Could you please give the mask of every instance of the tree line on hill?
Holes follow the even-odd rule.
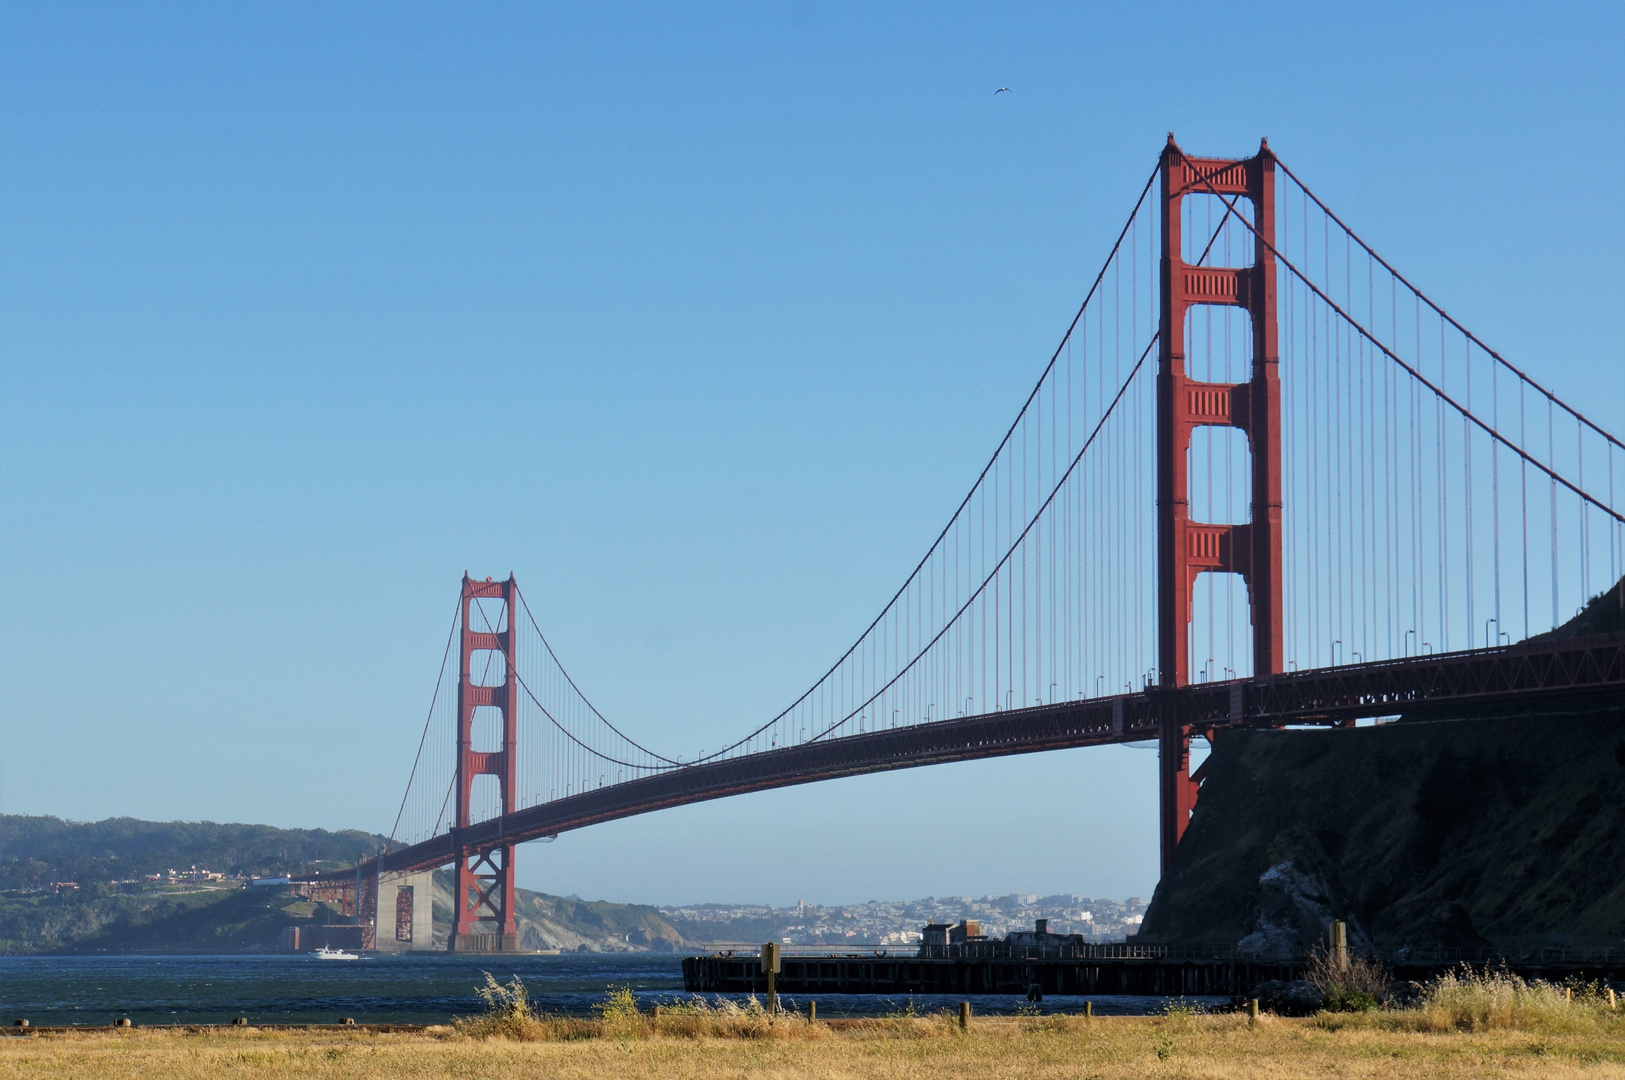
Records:
[[[360,855],[377,851],[387,838],[358,830],[283,829],[262,825],[204,822],[156,822],[114,817],[98,822],[73,822],[50,816],[0,815],[0,890],[46,889],[56,882],[75,882],[83,886],[115,881],[142,880],[195,866],[231,876],[280,876],[300,870],[331,869],[352,865]]]

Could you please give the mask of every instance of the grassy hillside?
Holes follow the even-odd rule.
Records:
[[[1592,598],[1576,616],[1563,625],[1545,633],[1532,636],[1529,640],[1536,641],[1625,632],[1625,576],[1615,585]]]
[[[353,865],[356,854],[377,849],[383,838],[359,831],[289,830],[257,825],[143,821],[125,818],[89,823],[16,815],[0,817],[0,954],[88,952],[197,954],[272,951],[284,927],[343,921],[335,911],[297,899],[287,888],[245,886],[236,881],[183,884],[146,882],[147,875],[197,866],[221,873],[278,876],[291,872]],[[516,908],[523,945],[533,949],[671,952],[688,943],[655,908],[564,898],[518,889]],[[437,874],[437,941],[443,945],[450,920],[449,874]],[[51,882],[77,881],[78,889],[50,890]]]
[[[194,885],[124,887],[89,885],[59,893],[0,894],[0,954],[112,952],[116,953],[199,954],[267,951],[275,948],[281,929],[310,917],[316,922],[340,921],[321,905],[297,904],[279,888],[248,888],[235,881]]]
[[[112,818],[93,823],[68,821],[50,816],[0,815],[0,891],[35,888],[57,881],[88,883],[134,879],[195,866],[222,873],[276,876],[303,869],[330,869],[353,865],[359,854],[376,852],[386,838],[359,831],[331,832],[319,829],[282,829],[261,825],[202,822],[153,822],[127,818]]]
[[[1145,940],[1268,943],[1312,942],[1322,921],[1336,916],[1353,923],[1361,940],[1380,945],[1582,943],[1620,945],[1625,933],[1625,704],[1584,716],[1408,723],[1325,731],[1240,731],[1223,734],[1207,766],[1207,778],[1172,872],[1159,884],[1140,935]]]
[[[346,921],[335,911],[297,898],[287,887],[246,887],[236,881],[195,885],[125,887],[89,886],[57,893],[0,893],[0,955],[106,952],[116,953],[201,954],[275,951],[283,927]],[[671,952],[687,948],[687,941],[653,908],[553,896],[519,889],[516,905],[521,941],[526,949]],[[436,944],[443,948],[450,922],[449,874],[436,874]]]

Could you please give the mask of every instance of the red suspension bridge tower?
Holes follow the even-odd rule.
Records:
[[[1625,472],[1625,445],[1490,350],[1356,236],[1267,147],[1242,160],[1187,157],[1171,138],[1042,378],[957,511],[902,587],[847,652],[785,711],[721,750],[686,762],[650,751],[607,720],[576,687],[531,616],[513,578],[461,581],[456,712],[449,705],[449,644],[423,733],[438,749],[415,760],[401,810],[418,839],[347,870],[305,878],[328,896],[350,892],[358,919],[394,886],[399,933],[403,876],[455,865],[453,951],[516,951],[514,845],[641,813],[798,784],[948,762],[1159,738],[1160,859],[1166,876],[1197,799],[1202,772],[1190,770],[1190,742],[1228,729],[1341,724],[1396,714],[1447,716],[1468,704],[1536,713],[1609,705],[1625,694],[1625,636],[1592,600],[1579,636],[1551,637],[1530,617],[1529,576],[1550,558],[1550,627],[1559,626],[1560,602],[1589,600],[1591,574],[1625,565],[1625,525],[1613,478]],[[1192,669],[1194,589],[1202,573],[1236,574],[1246,583],[1253,669],[1218,683]],[[1156,415],[1156,678],[1135,692],[1147,666],[1144,441],[1150,258],[1139,226],[1160,177]],[[1201,427],[1242,431],[1249,449],[1249,505],[1205,514],[1219,488],[1191,492],[1193,432]],[[1186,319],[1204,304],[1247,312],[1251,355],[1243,382],[1209,382]],[[1290,479],[1296,573],[1328,594],[1372,601],[1307,612],[1293,599],[1293,672],[1285,672],[1283,480]],[[1217,211],[1224,240],[1253,235],[1251,265],[1213,265],[1209,254],[1222,232],[1184,238],[1197,195]],[[1276,267],[1288,334],[1287,416],[1322,417],[1300,447],[1284,448]],[[1522,645],[1491,644],[1490,627],[1517,618],[1501,598],[1522,570]],[[547,737],[519,769],[519,694]],[[1073,398],[1071,346],[1076,339],[1101,393]],[[1390,299],[1389,342],[1350,313]],[[1312,278],[1311,242],[1328,252],[1341,241],[1343,270]],[[1353,665],[1309,646],[1361,633]],[[1471,641],[1482,630],[1484,647],[1450,650],[1452,624]],[[1117,382],[1126,343],[1136,359],[1112,398],[1105,373]],[[1515,402],[1517,442],[1495,416]],[[1423,356],[1422,334],[1437,328],[1440,357]],[[1525,392],[1545,416],[1524,431]],[[1237,349],[1222,320],[1226,381]],[[455,729],[455,777],[445,775],[449,729]],[[1345,439],[1336,455],[1314,455],[1327,436]],[[1029,484],[1049,493],[1030,517]],[[1074,418],[1090,432],[1074,455]],[[1277,245],[1277,179],[1285,207]],[[1049,453],[1027,452],[1047,435]]]
[[[475,581],[464,575],[460,605],[461,633],[457,712],[456,826],[452,837],[457,854],[454,891],[455,919],[449,944],[452,951],[514,951],[519,948],[514,909],[513,843],[484,847],[464,844],[458,834],[472,824],[475,778],[486,774],[497,778],[503,818],[516,809],[517,721],[517,679],[514,653],[516,584],[512,575],[504,581]],[[495,709],[500,720],[501,745],[492,751],[474,749],[475,719],[478,709]],[[500,600],[501,608],[494,613],[479,600]]]
[[[1161,158],[1161,296],[1158,389],[1158,644],[1161,687],[1179,687],[1189,683],[1189,646],[1192,600],[1197,577],[1204,572],[1236,572],[1247,584],[1254,641],[1254,677],[1283,671],[1281,399],[1278,366],[1274,224],[1275,160],[1265,140],[1256,156],[1242,161],[1186,157],[1170,136]],[[1252,468],[1250,521],[1238,525],[1191,521],[1187,455],[1193,429],[1203,425],[1236,427],[1247,434]],[[1237,384],[1198,382],[1187,373],[1186,315],[1190,307],[1203,304],[1236,306],[1249,312],[1252,332],[1252,366],[1249,381]],[[1218,196],[1231,205],[1247,199],[1256,235],[1253,265],[1237,269],[1185,263],[1181,232],[1183,198],[1192,194]],[[1159,752],[1161,868],[1166,875],[1195,803],[1200,780],[1189,770],[1191,729],[1170,716],[1161,723]]]

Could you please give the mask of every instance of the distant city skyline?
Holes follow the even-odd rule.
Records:
[[[891,595],[962,496],[1055,346],[1171,127],[1190,152],[1240,156],[1269,141],[1387,256],[1487,341],[1615,433],[1625,431],[1625,199],[1570,194],[1625,175],[1625,21],[1616,5],[1378,5],[1345,10],[939,6],[567,10],[308,7],[9,9],[0,17],[0,246],[0,775],[0,812],[252,822],[390,832],[429,701],[460,574],[515,575],[565,665],[606,717],[671,755],[715,748],[773,715],[825,669]],[[882,895],[1150,895],[1157,879],[1154,752],[1111,746],[846,779],[614,821],[519,850],[521,886],[647,904],[687,897],[830,905]]]
[[[799,904],[781,907],[724,904],[656,905],[663,915],[683,920],[684,926],[716,927],[715,941],[749,939],[738,935],[741,923],[754,930],[763,924],[778,924],[774,932],[786,945],[872,944],[877,945],[911,945],[918,942],[923,924],[975,920],[982,935],[996,940],[1015,930],[1032,930],[1036,919],[1046,919],[1051,933],[1081,934],[1091,940],[1118,940],[1137,931],[1146,910],[1146,900],[1135,896],[1123,900],[1065,893],[1042,896],[1029,893],[1012,893],[978,897],[949,896],[836,905]]]

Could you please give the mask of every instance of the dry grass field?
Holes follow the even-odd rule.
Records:
[[[0,1039],[0,1077],[159,1078],[170,1080],[233,1078],[535,1077],[556,1080],[631,1078],[722,1080],[736,1078],[914,1078],[984,1080],[1116,1078],[1269,1078],[1326,1077],[1436,1080],[1491,1076],[1543,1078],[1625,1077],[1625,1031],[1615,1024],[1562,1033],[1499,1028],[1482,1031],[1416,1031],[1402,1025],[1265,1018],[1251,1027],[1243,1016],[981,1020],[963,1034],[946,1018],[897,1019],[838,1027],[780,1022],[771,1032],[747,1035],[588,1032],[540,1041],[474,1037],[455,1029],[407,1034],[231,1030],[189,1035],[139,1029]]]
[[[502,1078],[716,1080],[763,1078],[1046,1080],[1183,1078],[1267,1080],[1304,1077],[1446,1080],[1485,1077],[1625,1077],[1625,1011],[1605,988],[1531,983],[1501,973],[1465,974],[1437,979],[1409,1006],[1326,1013],[1300,1019],[1200,1013],[1176,1006],[1152,1017],[1024,1016],[974,1019],[965,1030],[951,1014],[814,1022],[796,1014],[770,1018],[756,1002],[702,1001],[641,1012],[628,988],[613,989],[593,1020],[536,1014],[518,980],[502,986],[487,976],[482,1015],[420,1032],[221,1028],[192,1031],[106,1029],[0,1038],[0,1078],[73,1077],[79,1080],[132,1077],[197,1080],[221,1078]]]

